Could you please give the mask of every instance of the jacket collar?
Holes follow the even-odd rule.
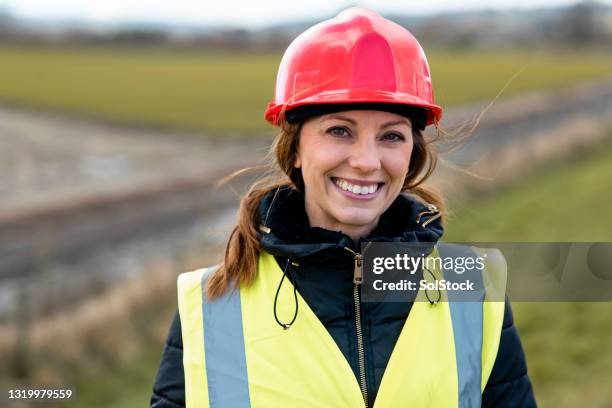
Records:
[[[333,231],[317,227],[310,227],[306,213],[303,194],[288,186],[280,186],[275,198],[276,189],[271,190],[262,198],[259,208],[261,223],[265,231],[261,235],[262,248],[273,255],[285,257],[306,262],[328,262],[338,258],[338,251],[348,254],[346,247],[358,252],[362,242],[437,242],[444,232],[440,218],[436,219],[424,226],[417,223],[418,214],[428,211],[428,207],[409,194],[401,193],[381,216],[376,228],[356,246],[350,237],[341,231]]]

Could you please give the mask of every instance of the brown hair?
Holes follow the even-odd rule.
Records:
[[[232,282],[242,285],[248,285],[255,279],[261,246],[259,238],[261,221],[259,213],[260,200],[271,191],[283,186],[289,186],[303,193],[304,188],[301,170],[293,166],[297,154],[302,123],[290,124],[281,119],[281,131],[276,137],[266,158],[266,165],[247,168],[234,172],[224,179],[220,185],[249,170],[264,168],[268,173],[252,184],[240,202],[237,225],[233,229],[228,240],[222,265],[207,282],[206,291],[207,298],[212,300],[223,294]],[[433,204],[444,214],[445,207],[441,195],[423,184],[434,171],[437,161],[437,155],[433,144],[439,137],[426,141],[424,135],[418,128],[413,126],[412,130],[414,145],[406,178],[401,190],[414,194],[425,202]]]

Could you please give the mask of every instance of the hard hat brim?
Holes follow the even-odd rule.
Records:
[[[311,105],[336,104],[360,104],[369,103],[376,104],[380,103],[401,105],[406,106],[425,109],[427,112],[426,125],[430,125],[435,123],[439,123],[442,117],[442,108],[437,105],[428,103],[411,95],[399,93],[380,91],[374,91],[360,92],[353,90],[351,91],[346,91],[326,92],[318,94],[295,103],[280,104],[272,103],[269,104],[264,116],[267,121],[272,124],[278,126],[280,125],[281,116],[294,109],[302,106]]]

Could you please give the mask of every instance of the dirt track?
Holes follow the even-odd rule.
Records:
[[[0,197],[0,219],[3,212],[36,205],[45,206],[51,203],[78,196],[121,189],[137,189],[142,185],[166,183],[173,179],[197,175],[206,176],[207,172],[249,161],[252,157],[265,151],[265,142],[260,139],[242,140],[237,144],[190,133],[156,131],[125,127],[56,115],[0,106]]]

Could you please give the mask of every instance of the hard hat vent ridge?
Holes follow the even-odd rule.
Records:
[[[351,71],[349,83],[349,88],[369,88],[392,92],[396,92],[396,85],[395,66],[392,51],[387,41],[380,35],[376,33],[371,33],[363,36],[355,45],[353,51],[351,65]]]

